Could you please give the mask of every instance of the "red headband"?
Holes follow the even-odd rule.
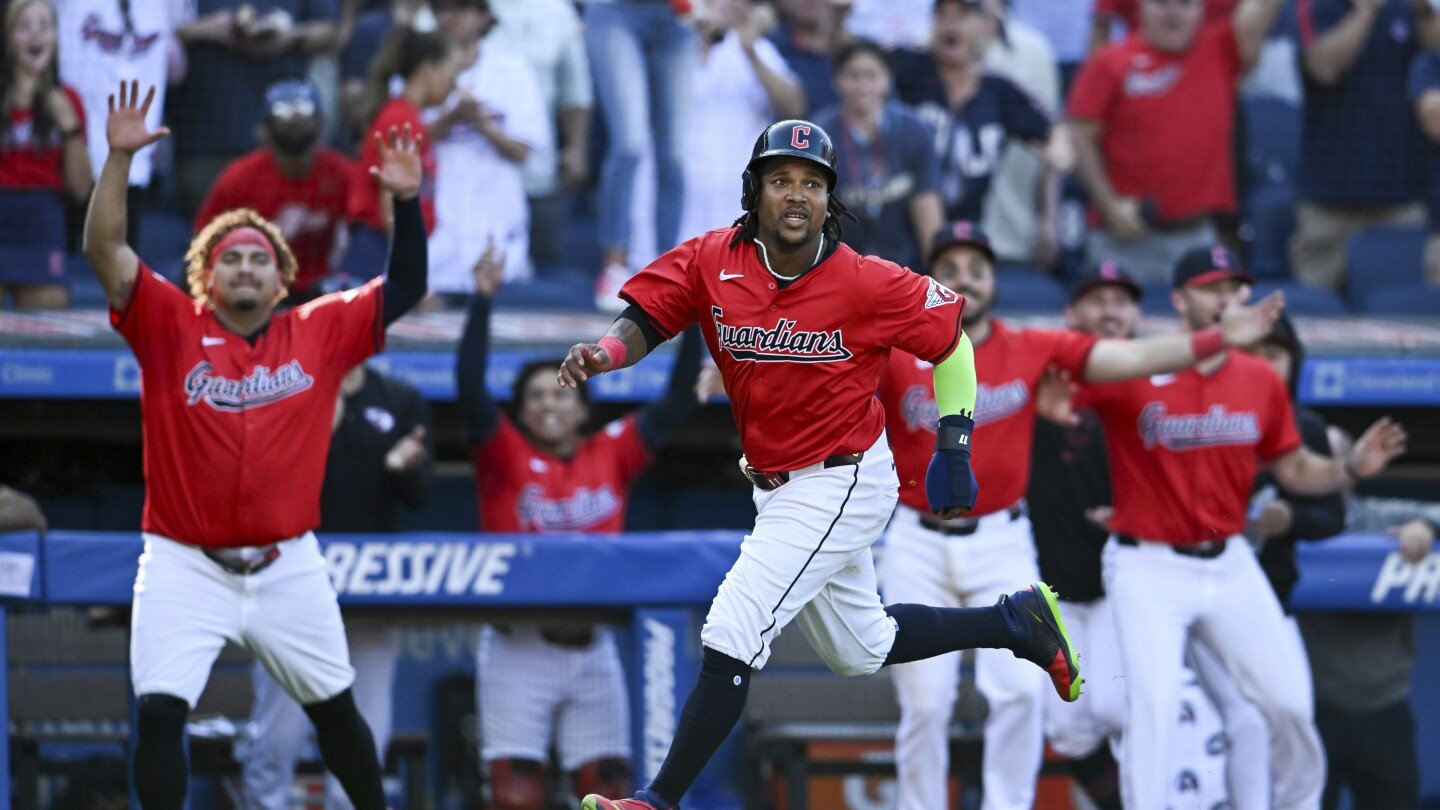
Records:
[[[279,264],[274,246],[262,231],[252,226],[241,226],[228,231],[214,246],[209,255],[209,263],[212,267],[223,253],[227,250],[240,245],[252,245],[262,248],[270,257],[273,263]]]

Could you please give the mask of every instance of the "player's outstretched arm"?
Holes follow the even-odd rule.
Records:
[[[456,358],[456,378],[457,400],[468,431],[470,444],[478,446],[485,443],[492,437],[499,422],[499,407],[490,395],[486,382],[490,345],[489,333],[492,299],[501,283],[505,258],[496,248],[492,237],[487,242],[486,249],[472,270],[476,289],[470,304]]]
[[[422,178],[422,166],[419,151],[423,135],[413,134],[407,123],[402,129],[391,128],[383,139],[378,131],[374,135],[381,161],[369,171],[380,187],[393,198],[393,232],[383,291],[383,323],[388,326],[415,306],[424,297],[427,287],[428,252],[424,220],[418,196]]]
[[[1269,332],[1283,307],[1283,294],[1277,291],[1253,305],[1247,305],[1249,290],[1247,286],[1222,312],[1220,325],[1196,332],[1159,335],[1133,340],[1101,339],[1092,349],[1084,369],[1084,379],[1088,382],[1102,382],[1129,379],[1179,371],[1224,348],[1248,346],[1264,338]]]
[[[1408,437],[1402,426],[1386,416],[1375,422],[1353,445],[1349,453],[1341,458],[1326,458],[1303,446],[1271,462],[1270,469],[1281,486],[1292,492],[1303,495],[1324,495],[1338,492],[1356,481],[1372,477],[1381,471],[1393,460],[1405,453]]]
[[[106,132],[109,151],[91,198],[86,218],[83,240],[84,252],[106,295],[111,308],[117,310],[125,308],[138,271],[139,259],[126,240],[128,178],[134,154],[169,134],[169,130],[163,127],[151,132],[144,121],[156,93],[152,85],[141,102],[138,81],[120,82],[117,94],[110,96]]]
[[[651,347],[640,324],[625,315],[617,318],[605,335],[596,343],[577,344],[572,347],[559,370],[557,380],[560,386],[572,388],[596,375],[633,365],[649,353]]]
[[[931,511],[944,520],[962,516],[974,507],[978,493],[978,485],[970,465],[971,446],[970,438],[974,428],[973,418],[977,388],[973,344],[963,332],[954,351],[934,367],[934,387],[939,414],[936,449],[926,475],[926,492]]]

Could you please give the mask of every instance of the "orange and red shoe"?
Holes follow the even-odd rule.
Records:
[[[583,799],[581,805],[582,810],[661,810],[648,802],[638,798],[618,799],[608,799],[595,794],[590,794]]]
[[[1058,609],[1055,592],[1044,582],[1037,582],[1022,590],[1000,598],[999,603],[1013,618],[1008,624],[1018,637],[1013,650],[1015,655],[1035,663],[1048,673],[1057,692],[1063,700],[1070,702],[1079,699],[1083,682],[1078,663],[1079,654],[1074,650],[1062,617]]]

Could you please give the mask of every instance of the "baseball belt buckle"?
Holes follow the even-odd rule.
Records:
[[[789,481],[789,474],[785,472],[773,473],[766,473],[758,470],[748,463],[746,457],[742,455],[739,462],[741,472],[756,488],[762,491],[772,491]]]
[[[258,547],[244,547],[225,549],[202,549],[204,554],[227,572],[241,576],[256,574],[273,564],[282,553],[277,543],[268,546]]]

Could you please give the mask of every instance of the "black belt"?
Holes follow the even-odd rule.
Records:
[[[259,547],[264,550],[257,556],[240,556],[241,549],[201,549],[205,556],[230,573],[238,575],[250,575],[258,573],[273,564],[282,553],[278,545]]]
[[[788,482],[792,473],[783,471],[770,473],[758,471],[747,463],[741,466],[743,474],[749,479],[756,488],[762,491],[773,491]],[[856,465],[862,460],[864,452],[834,455],[823,460],[823,468],[831,468],[843,466]]]
[[[920,513],[919,520],[921,526],[944,536],[971,536],[977,531],[980,521],[987,515],[976,518],[944,521],[930,514]],[[1023,501],[1013,505],[1004,511],[1012,522],[1017,520],[1025,514]]]
[[[1212,559],[1218,557],[1226,550],[1227,540],[1211,540],[1181,545],[1162,543],[1175,553],[1186,556],[1204,559]],[[1122,534],[1116,534],[1118,544],[1135,547],[1139,545],[1139,541],[1133,536]]]

